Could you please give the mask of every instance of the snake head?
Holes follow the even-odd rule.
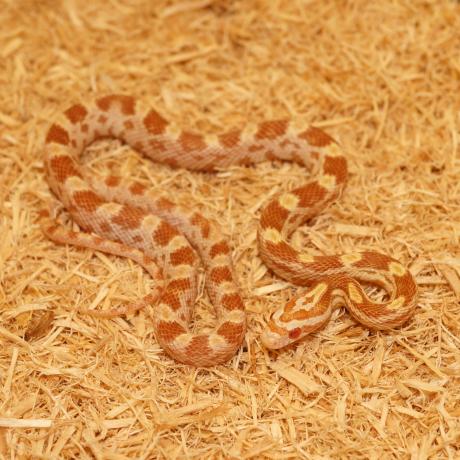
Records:
[[[280,349],[302,338],[307,335],[320,329],[326,324],[330,317],[332,312],[331,300],[326,283],[318,283],[311,291],[291,299],[284,307],[277,310],[273,315],[265,330],[261,336],[261,340],[264,346],[269,349]]]
[[[277,325],[276,321],[271,320],[268,325],[266,330],[261,334],[261,340],[264,346],[269,349],[279,349],[284,347],[292,343],[298,339],[305,334],[302,334],[302,329],[298,327],[288,330],[285,326],[281,327]]]

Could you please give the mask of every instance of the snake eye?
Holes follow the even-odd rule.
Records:
[[[289,331],[289,337],[294,340],[300,337],[301,329],[297,327],[298,328],[292,329],[294,330]]]

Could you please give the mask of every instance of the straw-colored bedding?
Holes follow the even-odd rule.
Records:
[[[459,253],[460,223],[459,154],[460,108],[460,3],[452,1],[318,1],[284,0],[212,1],[17,1],[4,1],[0,13],[0,318],[0,458],[315,458],[453,458],[460,456],[460,257]],[[149,309],[127,318],[101,321],[80,313],[79,308],[113,308],[145,295],[153,284],[140,267],[124,259],[51,243],[40,233],[39,214],[51,197],[42,171],[43,139],[52,116],[74,102],[115,91],[141,98],[184,127],[209,133],[245,126],[245,122],[284,117],[300,118],[323,128],[340,141],[348,155],[351,175],[343,198],[293,235],[293,243],[318,254],[370,249],[390,254],[410,268],[421,289],[415,317],[399,330],[376,334],[357,324],[340,309],[324,330],[283,351],[267,353],[258,338],[272,311],[297,289],[270,273],[258,256],[255,235],[259,212],[269,195],[305,182],[308,172],[292,164],[266,164],[205,174],[173,169],[152,163],[118,142],[98,142],[84,158],[96,174],[110,171],[136,178],[156,191],[167,191],[181,203],[191,203],[218,220],[233,247],[236,269],[247,306],[249,329],[244,346],[229,364],[204,370],[180,365],[169,359],[154,340]],[[204,292],[197,307],[196,328],[213,325],[212,310]]]

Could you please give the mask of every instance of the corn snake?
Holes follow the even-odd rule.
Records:
[[[86,247],[130,258],[142,265],[158,284],[150,294],[140,301],[115,311],[92,313],[99,316],[111,316],[131,312],[150,304],[154,305],[153,321],[156,338],[166,353],[179,362],[196,366],[210,366],[223,363],[235,355],[245,337],[246,321],[244,305],[234,273],[230,247],[220,233],[216,223],[195,210],[179,206],[167,198],[155,196],[139,183],[111,175],[100,181],[95,180],[77,160],[88,145],[100,138],[117,138],[155,161],[192,170],[209,171],[233,165],[249,165],[268,160],[291,161],[314,169],[313,178],[303,186],[276,196],[263,208],[258,227],[258,242],[261,259],[278,275],[298,285],[313,285],[308,291],[290,300],[285,307],[276,311],[261,338],[267,348],[280,348],[324,326],[336,306],[345,306],[357,321],[373,329],[388,329],[402,324],[412,316],[416,305],[417,287],[409,271],[394,259],[374,251],[328,256],[314,256],[298,251],[286,239],[300,225],[317,214],[340,195],[347,179],[347,162],[336,142],[319,128],[296,127],[294,122],[285,120],[269,121],[219,135],[207,136],[184,131],[167,121],[156,110],[145,108],[130,96],[111,95],[96,99],[93,104],[74,104],[52,124],[47,134],[45,161],[47,180],[51,189],[84,232],[72,232],[43,215],[43,228],[46,235],[55,242]],[[210,334],[192,334],[188,326],[197,292],[197,268],[201,258],[206,271],[206,287],[217,314],[217,324]],[[357,280],[373,283],[392,293],[390,300],[380,303],[371,301]]]

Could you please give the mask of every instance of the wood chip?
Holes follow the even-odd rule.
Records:
[[[453,268],[446,265],[442,265],[438,267],[442,273],[455,294],[457,299],[460,299],[460,279],[458,274],[456,270]]]
[[[44,419],[24,419],[4,418],[0,418],[0,427],[13,428],[50,428],[53,424],[52,420]]]
[[[29,341],[36,338],[39,338],[47,334],[52,327],[54,319],[54,311],[47,311],[40,316],[36,321],[30,324],[26,331],[24,336],[25,340]]]

